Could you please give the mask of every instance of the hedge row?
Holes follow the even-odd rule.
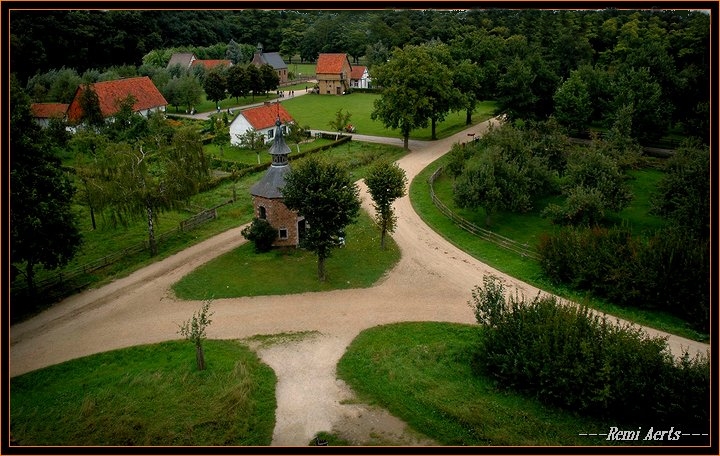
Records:
[[[626,228],[568,228],[560,230],[554,234],[546,234],[541,237],[538,250],[541,266],[548,277],[557,282],[569,284],[575,288],[588,290],[619,305],[666,311],[685,320],[696,329],[707,332],[709,328],[709,283],[710,269],[709,242],[692,240],[680,230],[668,228],[660,231],[650,238],[633,237]]]
[[[651,423],[655,426],[673,426],[705,432],[709,425],[710,375],[708,358],[704,356],[690,357],[687,353],[677,361],[668,350],[664,339],[650,337],[637,327],[611,322],[593,313],[586,308],[559,302],[553,297],[536,298],[530,301],[516,297],[506,300],[503,285],[497,277],[486,276],[484,288],[476,287],[473,293],[473,305],[478,322],[483,325],[483,335],[475,356],[476,368],[496,379],[499,385],[530,394],[549,404],[622,423]]]

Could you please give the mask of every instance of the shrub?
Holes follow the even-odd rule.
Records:
[[[619,305],[662,310],[684,319],[697,329],[706,332],[709,328],[709,283],[710,269],[709,242],[689,238],[684,232],[674,229],[663,229],[650,238],[632,237],[627,228],[608,228],[562,228],[552,235],[541,235],[538,250],[541,268],[550,279],[580,289],[589,290],[598,296],[606,298]]]
[[[277,237],[277,230],[265,219],[254,218],[252,223],[242,230],[241,234],[255,245],[255,251],[259,253],[269,251]]]
[[[535,396],[547,403],[591,415],[626,423],[651,420],[658,425],[708,426],[709,362],[706,356],[691,358],[686,352],[678,362],[672,357],[663,338],[647,336],[641,329],[630,325],[614,324],[583,307],[560,302],[554,297],[537,297],[529,302],[516,296],[506,301],[503,287],[498,278],[489,275],[484,282],[484,288],[476,287],[470,304],[483,328],[482,338],[475,355],[476,368],[495,378],[498,384]]]

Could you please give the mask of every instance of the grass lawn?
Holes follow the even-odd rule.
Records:
[[[408,423],[411,427],[444,445],[471,446],[545,446],[556,445],[571,446],[610,445],[603,437],[580,436],[579,433],[606,433],[611,426],[619,426],[623,423],[609,423],[543,405],[536,399],[499,389],[490,378],[472,373],[473,351],[479,339],[480,326],[433,322],[425,323],[406,322],[375,327],[364,331],[353,341],[339,363],[337,369],[339,378],[348,383],[363,401],[386,408],[389,412]]]
[[[373,121],[370,117],[374,101],[381,95],[366,93],[352,93],[344,96],[316,95],[311,94],[283,101],[283,105],[298,123],[303,127],[307,126],[315,130],[330,130],[329,122],[334,120],[336,112],[341,109],[352,114],[350,122],[357,130],[357,134],[402,138],[399,130],[386,129],[380,120]],[[436,128],[438,139],[446,137],[465,129],[465,111],[448,114],[445,121],[439,122]],[[473,115],[473,123],[477,123],[490,117],[496,108],[495,102],[482,102],[478,107]],[[431,140],[431,129],[428,127],[411,131],[410,139]]]
[[[172,287],[177,296],[182,299],[201,299],[267,295],[280,295],[313,291],[326,291],[335,289],[366,288],[371,286],[400,260],[400,250],[390,236],[387,240],[385,252],[380,249],[379,232],[367,213],[362,210],[358,222],[349,226],[346,231],[346,247],[334,249],[331,257],[326,260],[326,282],[320,282],[317,277],[317,258],[315,254],[302,249],[274,250],[266,253],[255,254],[253,243],[248,243],[205,264],[184,277]],[[283,277],[283,281],[262,281],[259,277]]]
[[[410,187],[410,196],[413,207],[428,225],[458,247],[492,267],[539,288],[621,318],[694,340],[707,341],[709,335],[699,333],[682,320],[667,313],[622,307],[592,296],[586,292],[572,290],[567,286],[554,284],[545,278],[538,262],[529,258],[524,258],[514,253],[483,240],[460,228],[436,208],[430,198],[428,179],[437,168],[447,163],[449,157],[445,156],[430,165],[413,180]],[[618,215],[638,233],[646,232],[660,226],[659,218],[648,215],[649,203],[649,193],[663,174],[656,169],[641,169],[631,173],[635,179],[630,181],[633,192],[636,196],[631,205]],[[548,220],[541,218],[538,210],[527,214],[500,213],[494,216],[491,229],[500,235],[535,246],[541,232],[550,232],[555,228]],[[484,211],[470,211],[457,208],[452,199],[452,183],[450,177],[441,177],[436,181],[435,190],[438,197],[455,212],[484,228]]]
[[[206,369],[199,372],[196,367],[194,345],[188,341],[174,341],[107,352],[74,360],[28,373],[10,380],[10,431],[16,445],[85,446],[128,446],[147,445],[170,446],[257,446],[270,444],[275,424],[275,375],[271,368],[260,362],[256,355],[237,341],[205,340]]]

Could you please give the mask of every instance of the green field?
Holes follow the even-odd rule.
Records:
[[[271,443],[275,420],[275,373],[245,346],[235,341],[206,340],[204,344],[207,368],[198,372],[195,363],[195,347],[190,341],[173,341],[112,351],[77,359],[15,377],[10,382],[10,431],[15,445],[50,446],[265,446]]]
[[[314,130],[331,130],[329,124],[335,117],[335,113],[340,109],[352,115],[350,122],[356,129],[356,134],[402,138],[399,130],[385,128],[380,120],[372,120],[370,116],[373,109],[373,102],[381,96],[377,94],[355,92],[350,94],[341,96],[309,94],[299,97],[284,100],[283,105],[298,123],[303,127],[308,126]],[[466,128],[465,121],[465,111],[449,113],[444,122],[438,122],[436,132],[438,139],[450,136]],[[481,122],[492,116],[497,106],[494,102],[484,102],[479,104],[472,118],[474,123]],[[428,127],[411,131],[410,139],[431,140],[431,130],[429,124]]]

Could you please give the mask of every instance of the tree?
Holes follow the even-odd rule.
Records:
[[[337,237],[342,235],[346,226],[355,221],[359,213],[360,207],[359,191],[344,168],[337,164],[324,162],[315,157],[310,157],[297,163],[286,177],[286,183],[282,190],[285,205],[290,209],[296,211],[305,218],[307,226],[303,246],[316,253],[318,260],[318,277],[320,281],[326,281],[325,261],[331,254],[332,249],[337,246]]]
[[[100,106],[99,99],[97,94],[90,85],[86,85],[82,90],[79,101],[82,112],[81,121],[91,126],[98,127],[103,126],[105,122]]]
[[[194,343],[196,351],[196,362],[198,370],[205,370],[205,364],[204,350],[202,344],[206,337],[206,329],[213,321],[209,318],[214,314],[209,311],[211,302],[206,300],[199,311],[195,312],[191,318],[180,325],[178,333],[190,341]]]
[[[234,65],[227,69],[227,86],[230,97],[236,97],[236,102],[239,101],[239,97],[245,97],[250,91],[250,84],[249,75],[245,67],[241,65]]]
[[[407,178],[404,170],[394,163],[378,161],[370,170],[365,180],[365,182],[372,197],[376,214],[376,222],[380,228],[381,232],[381,248],[385,250],[385,237],[388,232],[394,232],[396,220],[392,206],[393,202],[397,199],[405,195],[405,188],[407,184]]]
[[[260,68],[260,78],[262,82],[262,91],[266,92],[272,90],[276,90],[279,85],[279,77],[277,73],[270,64],[263,64]]]
[[[31,117],[29,97],[18,87],[18,81],[12,76],[10,100],[10,189],[10,233],[11,245],[10,260],[13,267],[13,275],[23,269],[30,296],[35,294],[35,270],[39,265],[49,270],[65,265],[73,258],[82,240],[72,207],[75,189],[71,181],[61,168],[60,160],[55,157],[44,133]]]
[[[652,212],[665,218],[693,238],[701,240],[709,238],[711,209],[710,202],[710,155],[707,147],[691,141],[687,141],[677,150],[675,155],[668,160],[666,173],[658,185],[657,191],[652,199]]]
[[[453,86],[450,54],[446,45],[435,43],[418,46],[411,45],[394,51],[392,57],[387,63],[376,66],[373,73],[374,83],[383,88],[380,98],[375,101],[371,116],[373,120],[380,119],[386,127],[400,129],[403,136],[406,150],[410,131],[416,128],[425,126],[431,121],[432,139],[436,139],[436,123],[442,121],[450,110],[461,108],[463,99],[459,90]],[[422,72],[416,69],[423,68]]]
[[[246,67],[246,71],[248,75],[249,88],[252,93],[252,99],[254,102],[255,95],[261,92],[263,92],[265,87],[262,75],[259,69],[254,64],[250,64]]]
[[[241,134],[237,134],[236,136],[242,146],[256,152],[258,164],[260,164],[260,150],[264,144],[264,135],[253,128],[249,128],[245,133]]]
[[[567,196],[564,205],[549,204],[542,213],[543,216],[551,218],[554,223],[568,225],[587,225],[592,226],[604,220],[607,212],[618,212],[625,208],[632,199],[632,193],[625,182],[625,178],[616,161],[611,157],[604,154],[599,150],[593,148],[584,150],[575,150],[568,158],[568,163],[562,185],[563,193]]]
[[[207,72],[207,73],[203,82],[203,87],[208,99],[216,103],[216,107],[219,111],[219,102],[226,98],[227,81],[224,68],[218,68],[220,69],[215,68]]]
[[[553,100],[555,104],[555,109],[554,114],[559,123],[567,127],[572,131],[579,132],[583,132],[588,124],[593,111],[589,94],[588,89],[577,71],[573,71],[568,79],[560,85],[555,93]]]
[[[202,86],[198,80],[198,79],[191,75],[186,75],[179,78],[177,89],[179,98],[189,111],[197,104],[200,102],[202,95]],[[197,67],[202,67],[202,65],[198,65]]]
[[[343,113],[343,109],[341,107],[336,113],[335,119],[334,119],[327,124],[335,131],[341,132],[345,130],[345,129],[349,124],[350,119],[353,115],[349,112]]]
[[[240,44],[232,40],[227,44],[226,58],[232,61],[234,67],[236,66],[249,63],[252,59],[255,51],[255,47],[251,45],[247,44]]]
[[[462,96],[462,104],[466,111],[466,125],[470,125],[472,121],[472,115],[476,109],[477,103],[481,100],[484,93],[484,89],[481,85],[482,79],[482,72],[480,68],[468,60],[464,60],[455,66],[453,74],[453,85],[459,89]]]
[[[145,218],[147,222],[149,247],[152,257],[158,253],[155,237],[155,223],[160,212],[179,207],[184,199],[196,193],[200,185],[208,176],[208,165],[202,147],[199,133],[194,127],[187,127],[176,130],[170,142],[158,140],[156,136],[132,143],[109,143],[98,161],[98,166],[93,183],[99,188],[102,195],[101,200],[110,208],[111,222],[125,224],[131,219]]]

